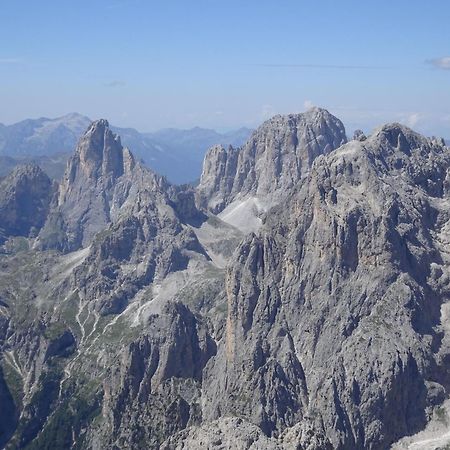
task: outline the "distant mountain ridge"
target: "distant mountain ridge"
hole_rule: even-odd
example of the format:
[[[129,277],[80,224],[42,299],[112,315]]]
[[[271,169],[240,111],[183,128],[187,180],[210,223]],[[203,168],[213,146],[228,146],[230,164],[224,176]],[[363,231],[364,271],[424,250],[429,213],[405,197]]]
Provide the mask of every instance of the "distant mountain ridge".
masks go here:
[[[60,153],[51,155],[33,156],[23,156],[19,157],[5,156],[0,155],[0,178],[8,175],[17,167],[26,164],[37,164],[51,179],[58,180],[61,178],[64,172],[70,153],[66,153]]]
[[[186,130],[170,128],[151,133],[142,133],[132,128],[123,128],[112,126],[112,130],[122,136],[123,145],[133,150],[134,154],[155,171],[165,176],[172,182],[181,184],[194,181],[200,177],[201,165],[205,153],[208,148],[215,144],[239,146],[244,144],[252,130],[245,128],[221,134],[213,130],[198,127]],[[41,157],[66,154],[72,152],[79,138],[93,120],[78,113],[71,113],[55,119],[46,118],[29,119],[7,126],[0,123],[0,158],[5,164],[0,176],[8,174],[14,167],[20,163],[33,161],[39,164]],[[44,160],[45,165],[44,170],[52,177],[58,178],[62,175],[65,165],[58,159],[53,167],[50,161]]]

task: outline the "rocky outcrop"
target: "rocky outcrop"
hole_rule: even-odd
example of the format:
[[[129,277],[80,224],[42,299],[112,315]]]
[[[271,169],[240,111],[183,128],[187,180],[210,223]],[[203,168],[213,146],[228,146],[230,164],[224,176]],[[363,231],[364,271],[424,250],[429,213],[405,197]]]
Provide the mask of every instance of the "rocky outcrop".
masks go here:
[[[53,191],[52,183],[48,176],[37,166],[32,164],[19,166],[8,176],[0,182],[0,234],[5,237],[12,236],[22,236],[26,237],[36,235],[46,220]]]
[[[282,450],[286,449],[275,440],[267,437],[262,432],[258,427],[239,418],[224,418],[204,425],[200,427],[192,427],[178,433],[171,437],[160,446],[161,450],[198,450],[214,448],[219,450]]]
[[[88,246],[96,234],[117,218],[125,204],[133,204],[141,187],[159,192],[166,187],[164,180],[136,163],[130,151],[122,147],[119,137],[112,132],[106,119],[93,122],[79,142],[73,157],[69,160],[65,174],[60,186],[57,198],[52,207],[44,228],[40,234],[38,244],[40,248],[55,248],[67,252]]]
[[[449,388],[446,379],[436,367],[448,350],[438,329],[441,307],[448,299],[448,252],[442,245],[450,212],[447,185],[450,162],[450,151],[438,142],[426,139],[404,127],[394,124],[381,128],[365,141],[353,141],[328,155],[317,158],[308,177],[292,196],[288,205],[282,205],[269,212],[265,225],[258,235],[249,235],[241,244],[229,268],[227,277],[228,315],[226,336],[204,374],[204,419],[215,419],[224,415],[240,415],[248,418],[268,435],[278,436],[298,423],[312,423],[312,436],[325,436],[334,448],[385,448],[399,437],[414,432],[424,425],[426,408],[432,404],[437,382],[441,391]]]
[[[193,426],[179,432],[172,436],[163,443],[159,449],[164,450],[201,450],[205,449],[236,450],[310,450],[319,448],[323,450],[331,450],[332,446],[323,435],[315,435],[307,421],[299,424],[286,432],[277,439],[266,436],[260,428],[242,418],[234,417],[225,417],[212,422],[207,422],[198,427]]]
[[[2,357],[0,372],[0,393],[3,397],[2,404],[1,421],[4,425],[5,441],[2,441],[2,448],[10,449],[26,447],[37,436],[57,405],[60,383],[62,376],[62,362],[74,352],[76,345],[74,336],[65,324],[61,322],[49,322],[41,316],[34,318],[24,317],[25,325],[12,319],[6,331],[7,339],[1,347]]]
[[[192,190],[172,187],[162,178],[135,162],[131,152],[121,147],[119,138],[110,131],[106,121],[98,121],[91,126],[80,142],[74,157],[70,160],[64,181],[61,185],[58,202],[54,207],[40,236],[40,245],[54,247],[67,251],[90,245],[87,257],[74,271],[71,280],[72,289],[77,290],[84,301],[95,303],[97,311],[102,315],[119,314],[127,307],[129,301],[143,287],[164,279],[169,273],[186,269],[192,255],[196,254],[209,259],[194,233],[186,224],[202,222],[206,217],[196,207]]]
[[[119,364],[113,366],[104,383],[104,400],[102,410],[105,421],[101,433],[92,436],[96,448],[136,448],[136,444],[141,443],[150,448],[157,448],[162,440],[189,425],[198,424],[201,418],[200,407],[200,389],[203,369],[210,357],[215,354],[216,346],[209,334],[204,322],[193,314],[187,307],[179,303],[168,303],[160,314],[150,318],[146,333],[121,352]]]
[[[12,396],[4,377],[3,369],[0,366],[0,402],[1,406],[0,419],[0,447],[4,448],[16,429],[18,420],[18,412]]]
[[[363,131],[359,129],[356,129],[353,136],[353,140],[364,141],[368,138],[367,137]]]
[[[199,203],[215,213],[219,213],[234,200],[251,195],[276,202],[285,196],[307,174],[312,163],[317,156],[331,152],[347,141],[343,124],[326,110],[318,108],[313,108],[305,113],[274,117],[266,122],[254,132],[245,145],[239,149],[216,146],[211,148],[205,157],[203,171],[198,189]]]
[[[42,248],[57,248],[64,252],[27,250],[0,258],[0,394],[18,422],[2,422],[9,448],[157,449],[209,448],[238,449],[384,449],[403,436],[423,428],[432,410],[448,397],[450,349],[450,150],[437,138],[428,139],[399,124],[386,125],[364,138],[358,133],[352,141],[340,146],[345,137],[342,125],[326,111],[315,109],[305,114],[275,118],[265,124],[242,150],[213,148],[200,192],[187,187],[175,188],[139,164],[110,131],[105,121],[94,122],[78,146],[38,240]],[[235,203],[234,218],[242,214],[239,204],[256,208],[265,201],[266,213],[258,217],[259,231],[245,234],[225,222],[227,209]],[[200,211],[195,203],[205,201],[210,211]],[[226,193],[220,202],[214,203],[217,192]],[[226,206],[218,218],[210,212]]]
[[[214,212],[220,212],[226,205],[228,201],[227,198],[233,190],[237,169],[240,150],[229,146],[227,149],[221,145],[216,145],[209,149],[205,157],[203,165],[203,169],[198,190],[201,205],[209,209]]]
[[[73,288],[78,290],[85,300],[96,303],[98,311],[103,315],[120,313],[125,309],[129,301],[139,290],[155,281],[162,281],[169,273],[186,269],[193,254],[201,255],[206,259],[208,258],[193,231],[182,226],[174,210],[163,199],[150,192],[143,191],[138,194],[136,203],[131,211],[96,237],[91,246],[90,253],[83,263],[75,269],[72,279]]]

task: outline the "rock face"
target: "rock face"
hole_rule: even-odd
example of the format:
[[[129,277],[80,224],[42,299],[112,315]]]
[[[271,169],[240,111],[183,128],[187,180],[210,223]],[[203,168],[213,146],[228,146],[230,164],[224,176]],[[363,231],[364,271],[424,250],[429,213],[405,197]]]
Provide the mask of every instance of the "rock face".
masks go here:
[[[403,436],[419,432],[450,396],[450,150],[437,138],[428,139],[399,124],[385,125],[364,139],[359,134],[347,144],[341,122],[317,108],[305,114],[275,118],[264,125],[241,150],[212,148],[199,190],[173,186],[140,165],[103,120],[93,123],[81,140],[49,209],[46,222],[38,237],[21,238],[32,248],[0,255],[0,444],[8,449],[194,449],[309,450],[386,449]],[[258,217],[258,232],[242,233],[224,220],[264,203],[265,214]],[[217,216],[210,211],[225,209]]]
[[[13,434],[17,425],[17,409],[14,403],[14,400],[4,379],[4,375],[2,370],[0,367],[0,403],[2,406],[2,411],[0,414],[0,445],[3,449]]]
[[[198,450],[214,448],[220,450],[283,450],[285,447],[279,444],[273,439],[266,437],[258,427],[239,418],[225,418],[200,427],[192,427],[178,433],[170,438],[162,444],[161,450]]]
[[[151,317],[145,334],[123,351],[120,364],[113,367],[104,387],[105,399],[103,406],[103,414],[106,420],[100,436],[93,434],[91,439],[101,448],[133,448],[132,442],[142,442],[150,448],[157,448],[160,441],[160,434],[168,436],[192,424],[199,424],[201,419],[201,409],[199,404],[202,373],[204,367],[209,358],[215,354],[216,346],[203,322],[195,317],[187,307],[178,303],[170,303],[165,308],[161,317]]]
[[[386,448],[400,436],[412,433],[425,425],[425,412],[436,400],[436,392],[448,391],[449,385],[444,362],[449,349],[439,327],[443,305],[448,301],[448,232],[449,208],[448,187],[450,151],[439,143],[422,137],[404,127],[395,124],[382,127],[364,142],[354,141],[327,155],[317,158],[307,179],[292,196],[288,205],[279,206],[268,215],[264,227],[257,235],[251,234],[240,245],[228,270],[226,285],[228,314],[226,334],[204,375],[204,418],[215,419],[224,415],[239,415],[249,418],[267,434],[277,436],[297,423],[311,423],[315,435],[324,435],[332,448]]]
[[[111,132],[106,120],[99,120],[88,128],[69,163],[35,247],[42,249],[55,249],[61,252],[34,252],[25,265],[26,253],[19,253],[1,266],[6,269],[0,282],[0,325],[6,327],[5,336],[0,335],[1,349],[8,356],[3,363],[9,378],[1,393],[5,399],[5,406],[13,411],[9,422],[3,417],[5,442],[14,434],[8,445],[12,448],[30,445],[41,449],[50,440],[57,449],[72,445],[71,435],[78,432],[102,410],[104,415],[100,429],[82,437],[94,447],[107,448],[115,442],[131,442],[132,446],[142,441],[142,435],[153,447],[169,434],[199,421],[198,401],[202,370],[207,361],[215,352],[216,345],[210,334],[209,323],[193,314],[187,306],[173,301],[181,288],[205,289],[217,279],[220,292],[223,269],[197,287],[194,278],[215,269],[196,234],[207,217],[196,208],[193,189],[172,187],[163,179],[137,163],[130,152],[121,146],[120,139]],[[17,377],[18,402],[7,405],[10,386]],[[139,377],[143,386],[139,396],[131,387],[130,380]],[[84,389],[84,373],[95,380],[88,395]],[[24,269],[11,280],[9,264]],[[135,414],[135,405],[151,405]],[[141,427],[134,432],[136,420],[140,421]],[[144,372],[139,372],[141,365],[148,366]],[[117,321],[122,315],[126,324]],[[94,351],[94,362],[88,356]],[[174,281],[166,280],[172,274]],[[58,303],[51,307],[54,298]]]
[[[189,251],[209,259],[192,230],[183,223],[200,222],[206,217],[195,207],[193,192],[172,187],[165,180],[136,162],[130,151],[122,147],[119,137],[111,132],[107,121],[99,120],[91,125],[80,141],[74,156],[70,160],[56,200],[53,204],[45,226],[39,236],[38,245],[43,249],[54,248],[67,252],[90,247],[85,260],[74,270],[71,285],[84,300],[96,305],[96,309],[101,315],[118,314],[126,308],[129,300],[141,289],[155,281],[162,281],[169,273],[186,269],[190,259]]]
[[[294,449],[309,450],[320,448],[322,450],[332,450],[331,446],[324,436],[315,435],[310,425],[304,422],[290,429],[277,439],[266,436],[259,427],[241,418],[235,417],[225,417],[205,424],[198,427],[192,426],[173,435],[162,444],[160,450],[200,450],[204,449],[231,450],[290,450]]]
[[[314,108],[302,114],[273,117],[254,132],[245,145],[239,149],[216,146],[211,148],[205,157],[202,175],[198,190],[200,203],[215,213],[219,213],[235,199],[252,195],[269,200],[276,201],[285,196],[308,172],[314,159],[320,155],[329,153],[346,142],[345,130],[342,122],[324,109]]]
[[[28,236],[37,233],[44,224],[47,216],[52,195],[52,183],[47,175],[37,165],[27,164],[29,165],[19,166],[7,177],[0,182],[0,228],[4,236]]]
[[[122,147],[119,137],[112,132],[106,119],[93,122],[81,139],[73,157],[69,160],[63,180],[59,188],[57,199],[53,204],[45,226],[40,235],[39,244],[41,248],[56,248],[63,251],[73,251],[90,244],[95,234],[102,230],[117,217],[118,213],[127,201],[134,202],[139,188],[145,183],[147,188],[160,192],[165,182],[160,178],[136,163],[130,151]]]
[[[193,253],[209,259],[193,231],[183,227],[176,213],[165,200],[154,193],[141,191],[137,197],[134,207],[97,237],[91,245],[90,253],[81,265],[75,269],[72,284],[87,301],[95,302],[98,306],[98,311],[103,315],[123,312],[129,301],[139,290],[155,281],[163,281],[170,273],[186,269]]]

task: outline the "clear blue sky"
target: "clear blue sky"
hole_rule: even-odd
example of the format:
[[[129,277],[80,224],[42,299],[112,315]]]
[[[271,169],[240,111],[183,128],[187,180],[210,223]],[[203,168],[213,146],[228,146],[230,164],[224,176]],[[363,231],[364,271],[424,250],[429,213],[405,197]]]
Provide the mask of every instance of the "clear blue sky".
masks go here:
[[[394,120],[405,122],[426,133],[450,136],[450,58],[450,11],[450,0],[313,0],[176,0],[46,1],[0,0],[0,122],[9,123],[29,117],[58,116],[75,110],[92,118],[105,117],[115,124],[148,131],[164,127],[190,127],[194,125],[224,129],[242,126],[255,126],[274,113],[298,112],[313,104],[325,107],[344,121],[350,134],[356,126],[368,131],[375,125]]]

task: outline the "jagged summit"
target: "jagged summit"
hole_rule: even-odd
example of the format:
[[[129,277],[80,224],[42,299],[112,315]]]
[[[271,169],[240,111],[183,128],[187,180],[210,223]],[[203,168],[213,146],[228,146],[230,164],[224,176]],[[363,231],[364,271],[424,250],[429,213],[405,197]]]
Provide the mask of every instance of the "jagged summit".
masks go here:
[[[424,136],[405,125],[398,123],[388,123],[376,129],[372,135],[373,139],[377,139],[383,145],[383,140],[388,142],[390,146],[394,147],[407,152],[412,149],[416,149],[422,147],[445,147],[446,145],[444,139],[433,137],[429,138]]]
[[[229,267],[226,284],[228,311],[226,334],[204,377],[203,394],[211,402],[204,407],[204,417],[214,419],[242,412],[268,434],[276,434],[278,423],[295,429],[297,423],[305,426],[310,418],[316,436],[325,435],[329,443],[316,442],[307,448],[372,449],[390,448],[395,439],[415,432],[426,424],[425,412],[448,397],[448,336],[431,345],[437,334],[448,330],[449,206],[450,151],[435,139],[428,139],[399,124],[388,124],[378,129],[364,141],[355,140],[315,159],[308,175],[288,199],[269,211],[264,224],[256,234],[248,234],[235,252]],[[278,395],[282,395],[281,408],[266,407]],[[271,376],[278,371],[284,376]]]
[[[18,236],[27,236],[36,232],[42,227],[45,221],[49,206],[52,193],[52,182],[39,166],[30,163],[15,168],[12,173],[0,182],[0,230],[7,235]]]
[[[120,176],[124,173],[123,162],[123,148],[119,136],[113,133],[109,127],[109,122],[103,118],[92,123],[86,132],[81,138],[79,142],[74,156],[69,164],[69,172],[73,174],[73,165],[80,164],[84,174],[88,177],[110,176],[116,178]]]
[[[86,134],[93,130],[100,129],[104,129],[109,128],[109,121],[106,119],[102,118],[100,119],[94,120],[88,128]]]
[[[51,211],[46,224],[40,235],[39,245],[45,248],[56,248],[66,251],[70,251],[89,244],[97,232],[101,230],[111,221],[131,195],[136,196],[140,185],[145,185],[158,191],[164,184],[163,179],[141,165],[137,164],[131,152],[122,146],[120,137],[111,131],[108,121],[104,119],[100,119],[91,123],[79,141],[73,156],[69,159],[63,180],[60,185],[57,200]]]
[[[205,157],[202,175],[198,190],[199,203],[215,213],[223,213],[232,224],[241,227],[234,220],[236,214],[243,218],[243,210],[250,210],[248,219],[243,220],[247,224],[251,222],[257,226],[260,220],[253,221],[254,215],[258,215],[270,206],[279,202],[307,175],[313,162],[318,156],[329,153],[347,142],[345,128],[341,121],[324,109],[315,107],[302,114],[277,115],[263,123],[251,136],[245,145],[239,149],[216,146],[210,149]],[[242,203],[237,204],[234,202],[246,202],[242,209]]]
[[[312,106],[305,111],[301,113],[293,113],[285,115],[286,116],[290,117],[301,116],[306,120],[311,123],[315,121],[319,122],[323,120],[328,121],[335,122],[333,121],[339,120],[325,108],[317,106]],[[284,115],[280,115],[282,118]]]
[[[36,164],[32,162],[30,162],[18,166],[14,168],[10,175],[7,176],[10,178],[21,178],[29,176],[33,177],[42,174],[42,169]]]
[[[123,147],[119,136],[111,131],[108,121],[104,119],[100,119],[91,123],[89,127],[79,141],[74,154],[69,160],[65,174],[60,187],[58,203],[61,205],[69,200],[73,193],[79,193],[97,186],[104,195],[114,184],[118,178],[124,175],[129,176],[135,164],[135,160],[131,152]]]

